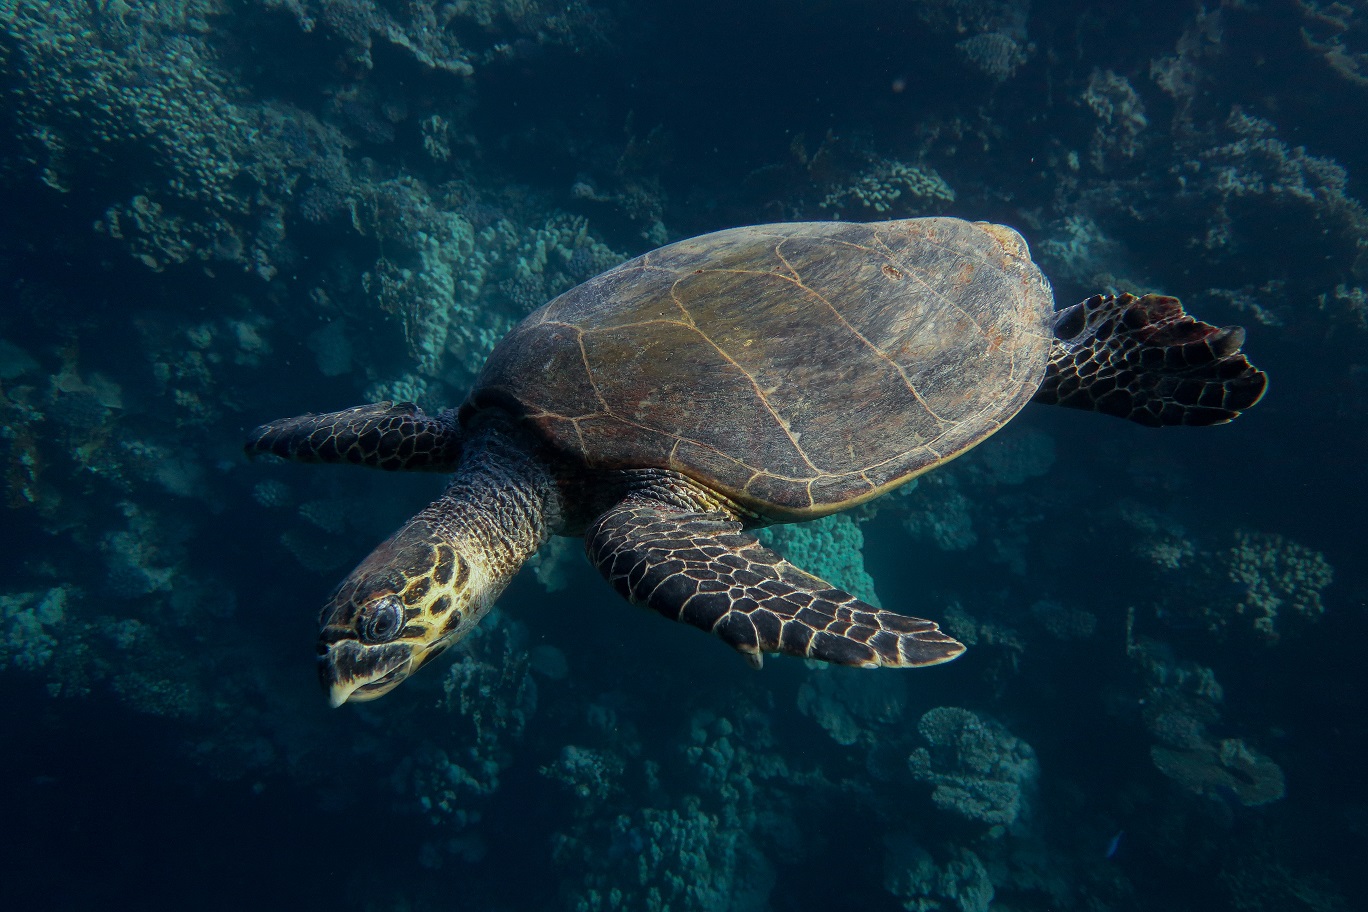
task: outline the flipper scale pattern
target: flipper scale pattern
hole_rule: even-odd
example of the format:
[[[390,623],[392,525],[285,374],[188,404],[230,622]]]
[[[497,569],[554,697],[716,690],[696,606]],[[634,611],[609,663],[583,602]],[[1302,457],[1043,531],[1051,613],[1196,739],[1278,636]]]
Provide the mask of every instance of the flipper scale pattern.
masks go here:
[[[344,463],[394,470],[452,471],[460,460],[461,436],[452,409],[430,417],[414,403],[383,401],[330,413],[308,414],[269,423],[256,428],[249,436],[243,448],[250,455],[270,454],[286,459],[308,463]]]
[[[719,512],[694,512],[674,503],[635,493],[599,518],[586,534],[586,547],[591,560],[620,595],[670,618],[709,631],[740,651],[758,667],[764,652],[781,652],[843,665],[908,667],[937,664],[957,657],[965,647],[941,632],[934,622],[880,610],[801,570],[742,530],[742,524]]]
[[[1057,339],[1036,401],[1101,412],[1151,426],[1184,425],[1204,426],[1228,422],[1262,398],[1267,380],[1240,351],[1246,335],[1241,326],[1217,327],[1191,318],[1176,298],[1152,294],[1141,297],[1125,294],[1094,296],[1056,314]]]

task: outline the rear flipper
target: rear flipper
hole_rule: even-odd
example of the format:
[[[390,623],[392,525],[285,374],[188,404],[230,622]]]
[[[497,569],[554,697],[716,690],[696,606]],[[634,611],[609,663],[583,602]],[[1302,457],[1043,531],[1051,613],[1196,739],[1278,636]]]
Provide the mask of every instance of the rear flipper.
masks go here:
[[[1218,328],[1191,318],[1176,298],[1152,294],[1141,297],[1122,295],[1097,295],[1057,313],[1055,323],[1056,338],[1044,381],[1034,401],[1102,412],[1151,426],[1184,425],[1204,426],[1228,422],[1259,401],[1266,388],[1266,376],[1255,368],[1240,350],[1246,335],[1242,326]]]
[[[396,470],[454,471],[461,455],[461,432],[456,422],[454,410],[446,410],[431,418],[414,404],[384,401],[326,414],[308,414],[259,426],[249,436],[243,448],[250,455],[271,454],[296,461],[311,463],[345,463]]]
[[[716,634],[759,668],[764,652],[779,652],[849,666],[923,666],[949,661],[964,651],[964,645],[942,633],[934,622],[880,610],[797,568],[741,530],[743,526],[722,512],[707,512],[673,486],[666,492],[636,491],[598,519],[586,533],[586,547],[592,562],[621,595],[671,618]]]

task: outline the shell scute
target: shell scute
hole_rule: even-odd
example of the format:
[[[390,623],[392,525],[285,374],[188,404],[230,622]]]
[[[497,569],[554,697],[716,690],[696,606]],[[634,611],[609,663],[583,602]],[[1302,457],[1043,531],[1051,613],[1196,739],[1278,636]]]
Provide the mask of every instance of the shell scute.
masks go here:
[[[997,430],[1031,398],[1044,375],[1052,333],[1053,296],[1018,235],[1006,228],[951,219],[917,219],[873,224],[797,223],[732,229],[672,244],[622,265],[552,300],[511,333],[490,357],[468,405],[513,407],[553,446],[595,469],[662,468],[683,472],[756,513],[776,519],[810,518],[866,500],[956,455]]]

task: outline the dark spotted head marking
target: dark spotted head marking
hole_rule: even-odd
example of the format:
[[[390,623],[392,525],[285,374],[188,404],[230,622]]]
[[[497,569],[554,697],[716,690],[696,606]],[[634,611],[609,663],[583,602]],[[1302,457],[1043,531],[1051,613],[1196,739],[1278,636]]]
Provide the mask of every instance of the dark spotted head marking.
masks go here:
[[[319,673],[332,705],[374,699],[391,690],[431,658],[470,629],[484,612],[470,586],[472,565],[422,519],[415,519],[370,554],[337,589],[320,615]]]

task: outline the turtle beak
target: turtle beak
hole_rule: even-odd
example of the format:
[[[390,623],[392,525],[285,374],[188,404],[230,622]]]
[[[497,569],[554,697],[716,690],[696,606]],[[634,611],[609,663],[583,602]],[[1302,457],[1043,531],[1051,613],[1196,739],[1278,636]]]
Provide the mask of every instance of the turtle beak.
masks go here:
[[[408,645],[403,643],[368,646],[353,640],[341,640],[328,646],[318,660],[320,682],[328,695],[329,703],[334,709],[347,702],[362,702],[375,699],[389,692],[406,678],[413,666],[413,649]]]

